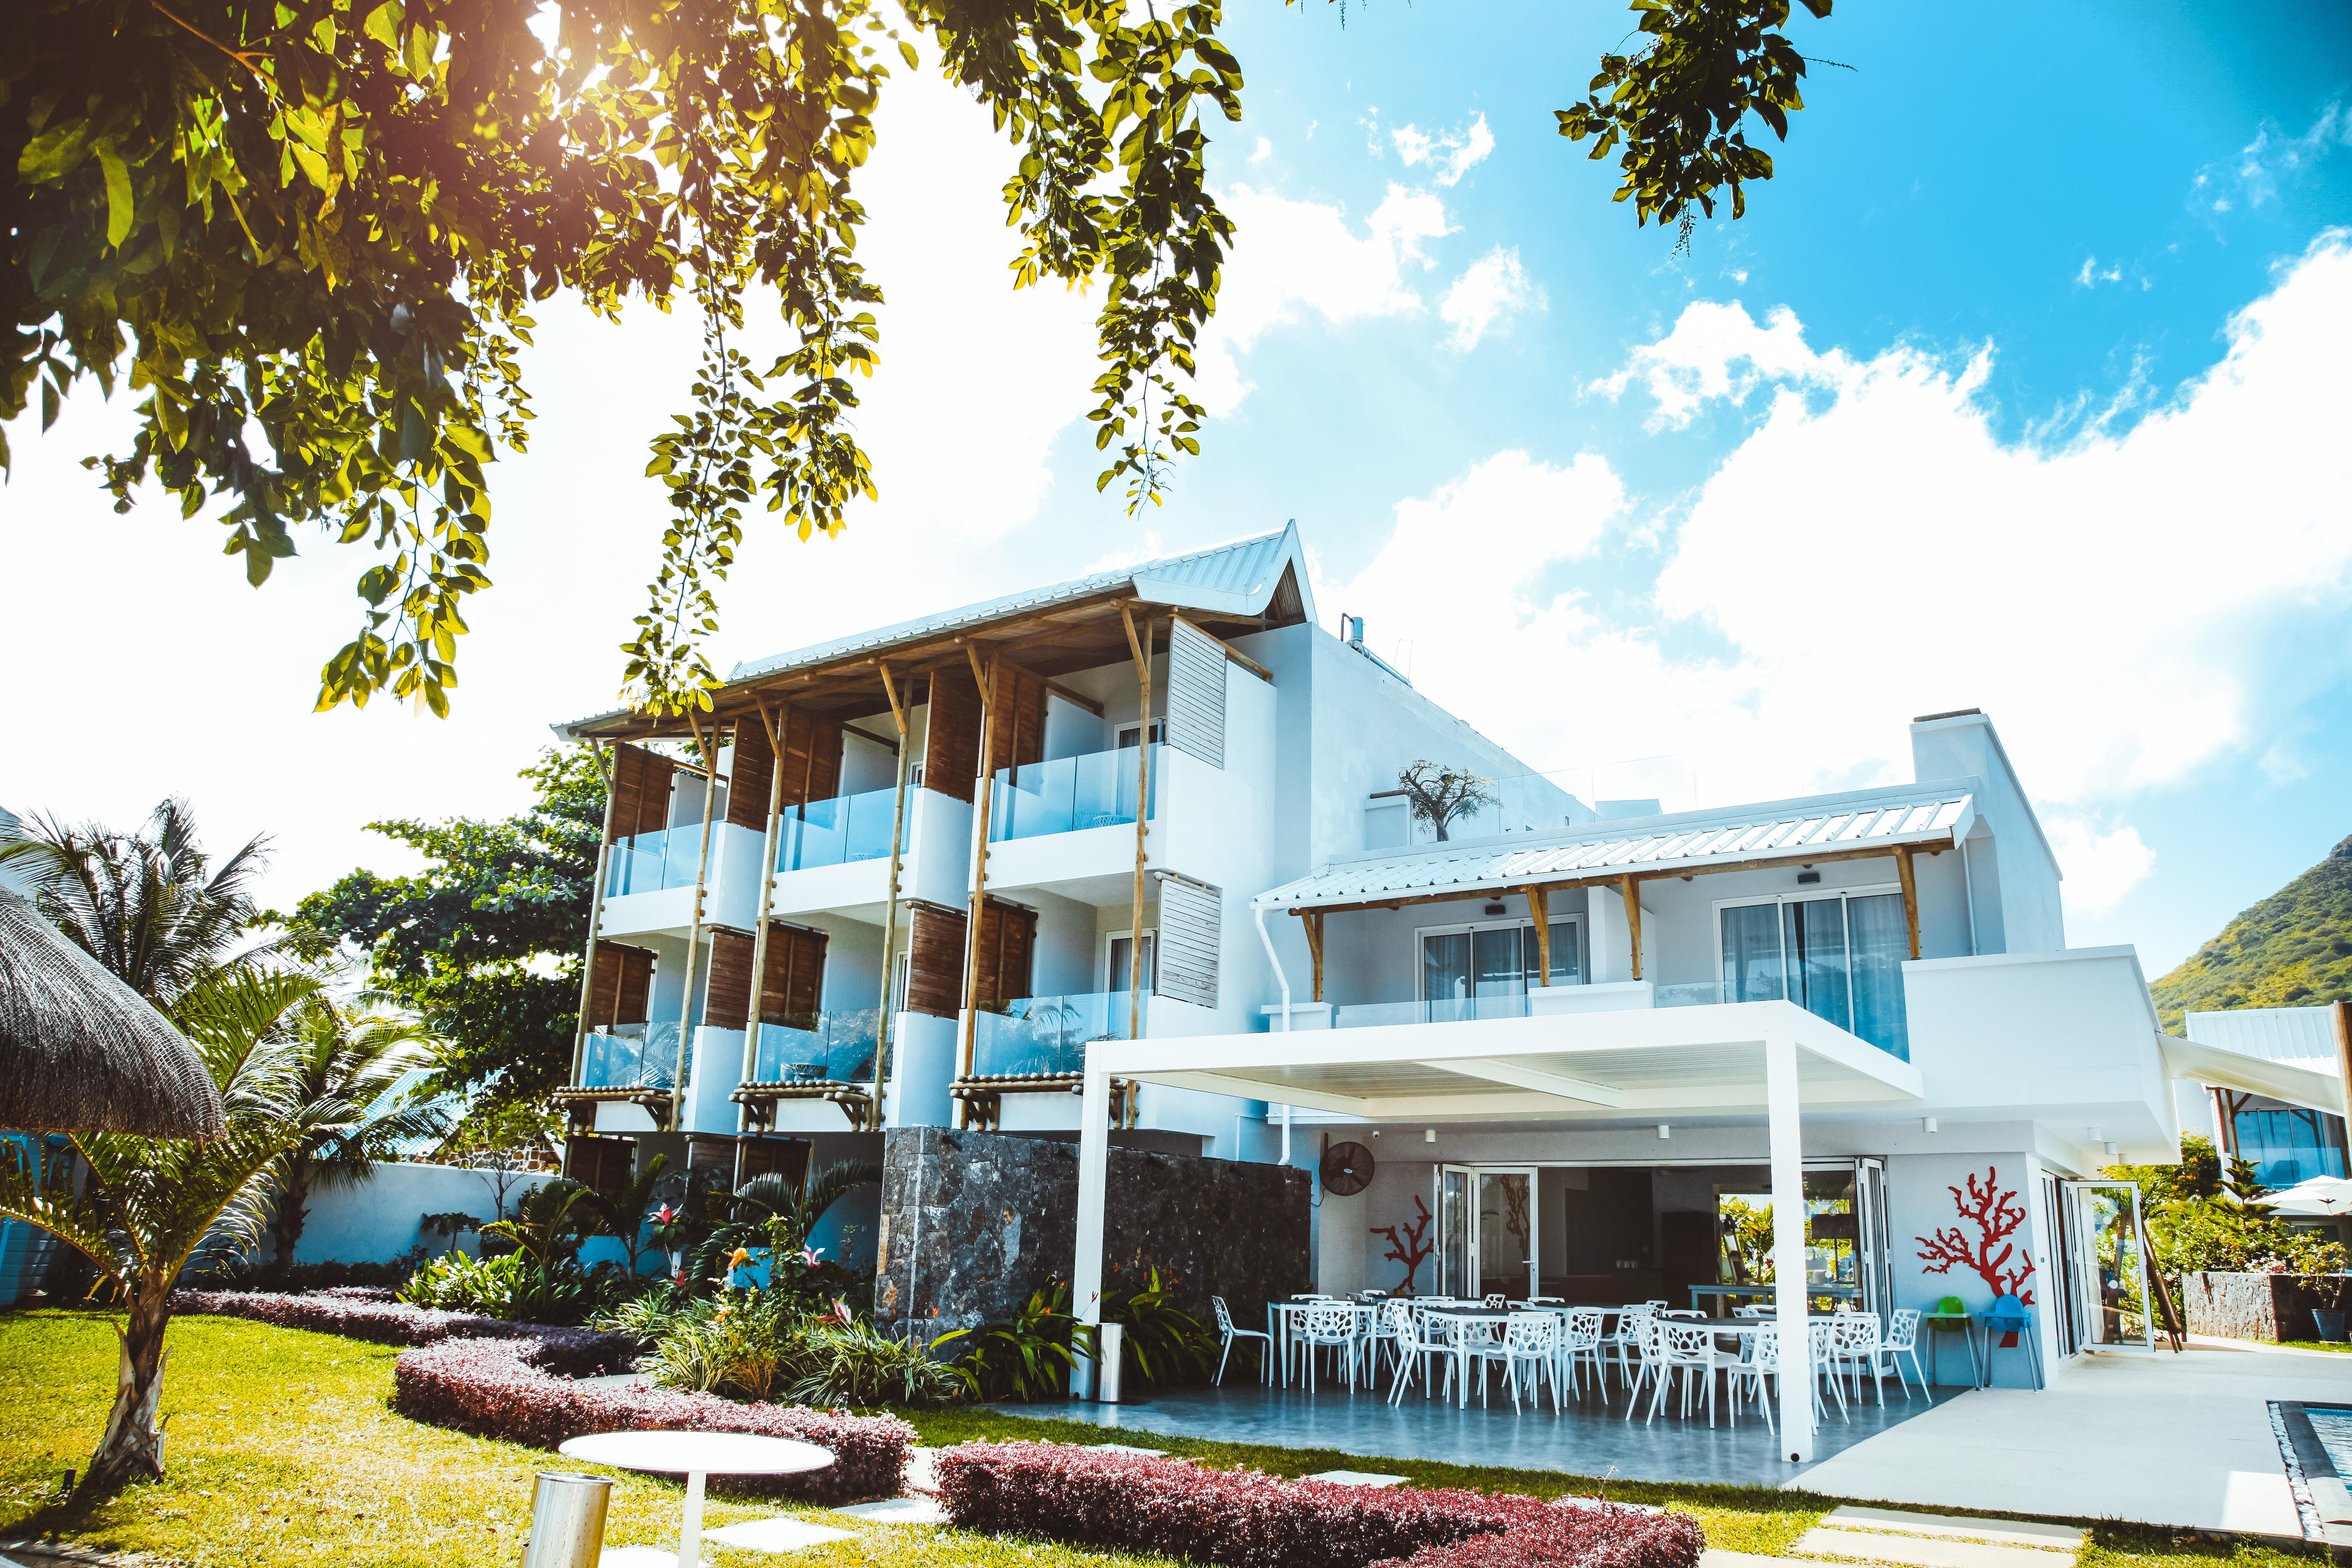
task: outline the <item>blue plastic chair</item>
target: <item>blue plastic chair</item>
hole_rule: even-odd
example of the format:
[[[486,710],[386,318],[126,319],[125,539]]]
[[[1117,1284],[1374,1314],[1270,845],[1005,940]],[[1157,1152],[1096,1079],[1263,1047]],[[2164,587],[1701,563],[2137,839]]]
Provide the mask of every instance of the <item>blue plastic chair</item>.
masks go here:
[[[2038,1335],[2033,1330],[2031,1310],[2011,1294],[1997,1298],[1991,1309],[1979,1317],[1986,1337],[1984,1365],[1986,1384],[1992,1383],[1992,1352],[2000,1344],[2000,1336],[2017,1334],[2028,1353],[2036,1390],[2044,1386]]]

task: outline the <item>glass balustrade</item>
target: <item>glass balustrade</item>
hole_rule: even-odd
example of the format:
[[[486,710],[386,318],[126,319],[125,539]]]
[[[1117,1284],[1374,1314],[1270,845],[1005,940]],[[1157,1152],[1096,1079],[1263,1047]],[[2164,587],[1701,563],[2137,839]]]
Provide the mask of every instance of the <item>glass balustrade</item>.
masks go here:
[[[780,1022],[763,1022],[760,1025],[752,1080],[762,1083],[868,1083],[874,1079],[880,1013],[872,1008],[795,1016]]]
[[[784,808],[778,820],[777,873],[886,858],[889,853],[896,806],[896,786]],[[908,812],[914,809],[914,791],[908,791]]]
[[[1067,757],[997,771],[991,805],[990,841],[997,842],[1136,822],[1138,764],[1133,747]],[[1153,817],[1158,816],[1163,744],[1148,747],[1149,788]]]
[[[587,1035],[582,1080],[583,1087],[604,1089],[646,1089],[667,1090],[676,1083],[679,1049],[679,1026],[673,1023],[625,1025],[593,1030]]]
[[[1335,1008],[1332,1027],[1360,1027],[1526,1017],[1530,1015],[1526,993],[1479,997],[1343,1005]]]
[[[1130,1038],[1133,993],[1117,992],[1015,999],[980,1013],[976,1018],[973,1073],[978,1078],[1021,1078],[1079,1074],[1084,1068],[1084,1047],[1091,1041]],[[1139,1022],[1148,1025],[1150,996],[1145,994]]]
[[[1662,1008],[1715,1005],[1720,1000],[1718,984],[1712,981],[1705,983],[1655,985],[1654,989],[1654,1007]]]
[[[605,895],[610,898],[694,885],[701,842],[701,828],[698,823],[614,840],[607,858]]]

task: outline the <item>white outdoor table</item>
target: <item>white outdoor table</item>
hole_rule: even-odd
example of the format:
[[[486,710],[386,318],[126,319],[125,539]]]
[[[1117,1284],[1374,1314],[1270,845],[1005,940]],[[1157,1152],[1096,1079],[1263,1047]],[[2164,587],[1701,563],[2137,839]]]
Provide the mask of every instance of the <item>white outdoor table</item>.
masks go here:
[[[1507,1327],[1511,1314],[1507,1310],[1498,1310],[1479,1306],[1425,1307],[1421,1310],[1427,1315],[1444,1318],[1465,1326],[1484,1325],[1496,1329],[1498,1339]],[[1457,1331],[1454,1349],[1460,1407],[1467,1408],[1467,1369],[1471,1359],[1470,1347]]]
[[[1355,1313],[1357,1333],[1362,1336],[1369,1322],[1377,1322],[1378,1306],[1343,1299],[1268,1301],[1268,1331],[1274,1338],[1283,1368],[1281,1385],[1286,1387],[1289,1374],[1288,1356],[1293,1319],[1319,1309],[1344,1309]]]
[[[561,1445],[558,1451],[565,1457],[587,1463],[646,1472],[685,1474],[687,1486],[677,1556],[678,1568],[698,1568],[706,1479],[709,1474],[772,1475],[808,1472],[833,1464],[835,1456],[825,1449],[803,1442],[746,1434],[682,1431],[629,1431],[581,1436]]]

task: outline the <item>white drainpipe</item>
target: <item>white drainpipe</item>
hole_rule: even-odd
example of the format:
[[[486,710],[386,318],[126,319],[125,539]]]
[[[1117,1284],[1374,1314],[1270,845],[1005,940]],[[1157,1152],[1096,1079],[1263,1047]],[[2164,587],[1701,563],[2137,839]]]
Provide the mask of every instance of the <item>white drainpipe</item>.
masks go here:
[[[1277,979],[1282,997],[1282,1030],[1286,1033],[1291,1029],[1291,994],[1286,973],[1279,960],[1265,924],[1265,908],[1261,904],[1255,907],[1257,931]],[[1282,1143],[1281,1163],[1288,1164],[1291,1154],[1291,1107],[1286,1103],[1282,1106]]]

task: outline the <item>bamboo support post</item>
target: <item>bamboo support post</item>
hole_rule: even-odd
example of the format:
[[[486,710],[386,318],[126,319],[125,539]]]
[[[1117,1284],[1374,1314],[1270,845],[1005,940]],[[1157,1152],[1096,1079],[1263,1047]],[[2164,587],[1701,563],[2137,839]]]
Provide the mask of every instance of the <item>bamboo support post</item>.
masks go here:
[[[870,1131],[879,1131],[883,1126],[893,1019],[892,991],[902,866],[902,857],[911,749],[906,708],[887,664],[877,660],[877,667],[891,710],[898,738],[893,824],[887,889],[885,931],[877,1016],[877,1036]]]
[[[698,725],[689,719],[697,746],[703,751],[705,794],[686,958],[677,1053],[673,1070],[667,1132],[681,1131],[681,1101],[692,1063],[691,1034],[709,861],[718,778],[719,722],[714,714],[706,746]]]
[[[1916,961],[1921,957],[1921,946],[1916,885],[1912,846],[1899,844],[1895,849],[1907,933],[1909,958]]]
[[[617,751],[590,742],[592,763],[601,753],[612,764],[602,768],[607,790],[602,840],[597,856],[592,886],[580,1004],[569,1082],[576,1084],[583,1082],[586,1038],[591,1027],[595,953],[614,824]]]
[[[1643,977],[1643,953],[1642,912],[1638,891],[1638,879],[1629,875],[1618,879],[1618,889],[1623,902],[1629,934],[1632,978],[1637,982]]]
[[[1137,825],[1130,942],[1130,1039],[1140,1038],[1142,992],[1143,913],[1150,809],[1149,794],[1152,689],[1150,659],[1152,622],[1147,616],[1139,638],[1132,611],[1122,604],[1120,613],[1139,678],[1139,696]]]
[[[770,938],[769,922],[777,854],[777,838],[782,805],[782,739],[789,722],[790,706],[782,703],[772,719],[765,700],[757,700],[759,716],[771,747],[771,788],[767,805],[751,963],[751,995],[747,1013],[745,1043],[739,1083],[754,1080],[764,992],[765,960]],[[738,1136],[749,1131],[750,1107],[740,1106],[738,1117]]]
[[[981,738],[978,787],[964,971],[965,981],[959,1076],[968,1079],[974,1074],[979,979],[979,947],[985,897],[993,773],[992,742],[995,677],[999,662],[992,660],[983,670],[978,652],[968,645],[966,649],[981,694]],[[971,1126],[971,1104],[962,1100],[960,1119],[964,1126]]]
[[[1548,890],[1539,885],[1526,889],[1537,939],[1540,973],[1538,984],[1541,986],[1549,988],[1551,966],[1550,936],[1548,910]]]
[[[1325,965],[1323,913],[1318,910],[1299,911],[1310,952],[1312,963],[1312,1000],[1319,1004],[1323,1001]]]

